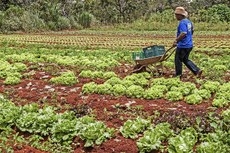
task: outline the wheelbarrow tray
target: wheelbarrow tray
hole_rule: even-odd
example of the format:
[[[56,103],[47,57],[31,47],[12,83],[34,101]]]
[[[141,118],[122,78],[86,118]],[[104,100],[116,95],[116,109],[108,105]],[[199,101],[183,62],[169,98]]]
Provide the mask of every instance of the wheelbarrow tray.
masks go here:
[[[162,62],[166,60],[172,55],[174,51],[172,49],[175,47],[172,47],[170,48],[169,49],[165,51],[163,55],[156,56],[152,56],[147,58],[136,59],[134,60],[136,64],[133,69],[132,73],[141,72],[146,71],[146,68],[150,69],[151,72],[153,70],[149,67],[152,65],[160,64],[163,70]]]
[[[137,59],[135,60],[136,64],[145,65],[153,64],[154,63],[161,62],[163,58],[161,58],[165,55],[160,55],[162,56],[157,56],[146,58],[141,59]]]
[[[136,64],[142,65],[146,65],[153,64],[159,62],[165,61],[166,60],[171,56],[174,51],[169,52],[171,51],[169,50],[171,50],[175,47],[172,47],[170,48],[164,52],[164,54],[156,56],[153,56],[146,58],[137,59],[133,60],[137,63]]]

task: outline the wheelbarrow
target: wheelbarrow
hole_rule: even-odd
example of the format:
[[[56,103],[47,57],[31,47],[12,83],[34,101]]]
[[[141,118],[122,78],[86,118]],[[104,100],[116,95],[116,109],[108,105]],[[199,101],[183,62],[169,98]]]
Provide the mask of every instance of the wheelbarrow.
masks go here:
[[[142,52],[133,52],[133,60],[135,61],[135,65],[133,69],[132,73],[149,72],[154,72],[153,68],[151,67],[154,67],[158,73],[163,73],[163,67],[162,62],[167,60],[174,52],[175,51],[175,47],[173,46],[166,50],[164,46],[153,45],[155,46],[150,46],[145,48],[144,47]],[[161,68],[162,72],[160,72],[159,67]]]

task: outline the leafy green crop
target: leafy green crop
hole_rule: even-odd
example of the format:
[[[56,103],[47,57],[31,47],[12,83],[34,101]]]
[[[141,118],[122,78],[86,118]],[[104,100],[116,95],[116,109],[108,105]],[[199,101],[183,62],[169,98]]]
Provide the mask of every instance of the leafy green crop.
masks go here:
[[[81,139],[85,141],[85,143],[84,147],[89,147],[94,146],[94,142],[97,145],[99,145],[105,141],[106,139],[111,138],[114,134],[115,130],[112,128],[107,128],[106,125],[102,122],[101,121],[97,121],[93,118],[88,116],[85,116],[81,118],[76,126],[76,127],[79,131],[78,135],[79,135]]]
[[[86,94],[94,93],[96,91],[97,85],[95,82],[89,82],[91,83],[87,83],[83,85],[82,90],[83,93]]]
[[[221,98],[215,98],[212,103],[213,106],[218,107],[223,107],[227,105],[228,105],[229,101],[228,103],[228,100],[223,97]]]
[[[42,135],[49,135],[50,132],[53,125],[53,123],[57,121],[57,117],[55,112],[55,108],[51,107],[52,106],[47,106],[42,109],[39,109],[37,105],[33,104],[29,104],[22,107],[22,111],[19,117],[16,121],[16,124],[18,128],[22,131],[27,131],[31,133],[38,133]]]
[[[181,92],[177,91],[170,91],[166,93],[166,99],[172,101],[178,101],[183,99],[183,96]]]
[[[8,128],[6,127],[11,127],[15,122],[17,118],[18,120],[19,115],[21,111],[20,111],[19,107],[18,107],[14,104],[11,102],[7,100],[0,94],[0,109],[1,107],[0,112],[0,129],[2,130]]]
[[[118,96],[125,95],[126,91],[126,87],[121,84],[117,84],[113,86],[112,89],[112,93],[114,96]]]
[[[131,85],[133,86],[128,87],[126,93],[126,94],[128,97],[137,98],[141,98],[142,97],[144,93],[144,89],[140,86],[136,85]]]
[[[70,71],[66,71],[68,72],[63,72],[60,76],[51,78],[50,81],[51,83],[65,85],[72,85],[78,82],[78,80],[75,75],[74,72]]]
[[[185,98],[186,103],[191,104],[197,104],[201,103],[203,99],[202,98],[199,94],[191,94],[186,97]]]
[[[197,133],[195,129],[191,127],[190,127],[181,131],[180,134],[175,137],[171,137],[169,140],[168,152],[171,153],[191,153],[193,152],[193,148],[197,141],[198,134]]]
[[[137,138],[139,133],[143,132],[146,128],[150,126],[150,120],[143,119],[139,117],[135,118],[137,119],[131,120],[127,120],[124,124],[124,125],[120,127],[120,131],[124,137],[128,138],[132,138],[133,139]]]
[[[214,93],[219,89],[220,83],[216,81],[209,81],[205,82],[204,84],[202,84],[200,88],[203,89],[209,90],[211,92],[209,93]]]
[[[211,92],[209,90],[205,89],[200,89],[197,91],[197,95],[198,93],[203,99],[207,99],[211,98]]]
[[[203,142],[198,146],[196,150],[197,152],[198,153],[229,153],[230,151],[229,146],[224,144],[220,142],[210,142],[206,141],[208,142]]]
[[[149,82],[148,78],[147,80],[148,76],[144,74],[147,74],[145,73],[140,73],[138,74],[134,74],[126,76],[123,80],[128,80],[132,81],[134,85],[138,85],[144,87],[148,86]]]
[[[214,99],[212,103],[213,106],[219,107],[223,107],[229,104],[230,98],[230,93],[229,95],[230,87],[230,83],[226,83],[220,86],[218,91],[217,91]]]
[[[228,124],[230,121],[230,108],[228,108],[228,109],[223,111],[221,115],[223,116],[225,122],[226,121]],[[230,126],[230,125],[229,124],[229,126]]]
[[[159,99],[164,97],[164,91],[156,88],[151,88],[147,89],[144,93],[144,98],[147,99]]]
[[[117,76],[114,72],[110,72],[96,71],[87,70],[83,70],[79,75],[80,77],[91,78],[98,78],[105,79],[109,79],[113,77],[117,77]]]
[[[51,136],[51,141],[56,143],[60,143],[66,146],[70,145],[72,142],[74,137],[76,137],[76,136],[79,131],[79,130],[76,129],[77,122],[77,118],[75,116],[73,112],[65,112],[62,114],[58,114],[57,117],[57,121],[53,123],[53,124],[50,130]]]
[[[103,83],[105,84],[101,84],[97,85],[96,90],[95,88],[95,93],[102,94],[111,94],[112,92],[112,85],[108,83]]]
[[[201,144],[197,146],[196,151],[199,153],[226,153],[230,152],[230,146],[229,148],[230,142],[230,136],[229,132],[226,132],[218,130],[218,131],[212,133],[204,134],[201,138],[202,143]]]
[[[113,77],[109,79],[104,83],[107,83],[113,86],[113,85],[118,84],[122,84],[122,80],[118,77]]]
[[[17,84],[21,82],[21,79],[15,76],[8,76],[10,77],[6,77],[5,81],[2,83],[9,85],[13,85]]]
[[[150,152],[154,150],[158,150],[163,148],[162,143],[164,141],[168,138],[173,135],[173,131],[169,128],[172,126],[168,123],[161,123],[152,128],[152,125],[149,129],[145,131],[143,137],[142,137],[137,141],[137,145],[140,152],[141,153]]]

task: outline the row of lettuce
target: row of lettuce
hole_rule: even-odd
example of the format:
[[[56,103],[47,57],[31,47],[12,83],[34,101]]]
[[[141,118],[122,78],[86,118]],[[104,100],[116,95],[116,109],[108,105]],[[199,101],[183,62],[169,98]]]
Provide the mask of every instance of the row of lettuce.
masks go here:
[[[89,50],[83,50],[69,47],[69,48],[58,49],[46,46],[40,46],[38,45],[30,46],[27,48],[11,48],[6,46],[6,47],[1,48],[0,60],[5,61],[9,61],[14,63],[17,62],[26,63],[24,62],[39,63],[53,63],[57,64],[61,66],[75,66],[80,69],[89,70],[87,69],[102,71],[111,70],[113,67],[118,66],[122,63],[133,64],[132,55],[129,50],[120,50],[112,51],[107,49]],[[196,63],[198,63],[201,68],[205,70],[205,74],[208,79],[220,81],[228,70],[230,69],[229,58],[230,54],[229,53],[230,49],[221,49],[216,51],[212,49],[208,48],[198,48],[196,54],[191,54],[191,58],[195,59]],[[170,68],[174,68],[174,64],[173,57],[170,57],[168,60],[163,62],[163,66]],[[7,70],[12,69],[11,67]],[[218,58],[215,57],[218,55]],[[205,51],[205,53],[201,52]],[[4,64],[8,65],[7,63]]]
[[[208,81],[200,80],[196,80],[199,84],[199,89],[194,83],[188,82],[183,82],[178,78],[166,78],[162,77],[158,78],[152,78],[151,80],[151,75],[146,72],[141,73],[129,75],[123,78],[122,79],[116,76],[112,77],[108,79],[102,84],[98,84],[94,82],[87,83],[83,85],[82,90],[83,93],[88,94],[96,93],[99,94],[106,94],[116,96],[126,96],[132,98],[138,98],[151,99],[149,100],[156,99],[165,99],[173,102],[185,100],[189,104],[198,104],[204,101],[210,100],[213,95],[214,99],[211,105],[218,107],[223,107],[229,105],[230,97],[228,93],[230,90],[230,83],[219,84],[220,82],[207,80]],[[86,77],[88,73],[94,74],[93,72],[87,71],[83,71],[78,75]]]
[[[102,84],[91,83],[84,85],[83,92],[87,93],[110,94],[116,96],[121,96],[123,95],[134,98],[156,99],[165,98],[171,101],[177,101],[184,100],[191,104],[197,104],[205,100],[210,99],[212,95],[216,95],[213,101],[213,106],[222,107],[228,105],[230,98],[229,94],[227,94],[229,90],[229,83],[225,83],[224,81],[205,81],[201,80],[198,82],[201,86],[198,90],[195,86],[195,84],[187,82],[185,83],[175,79],[166,79],[162,78],[149,80],[151,76],[147,74],[135,75],[129,75],[122,79],[109,70],[116,66],[120,65],[121,61],[128,61],[131,59],[129,52],[114,52],[107,50],[101,50],[89,51],[69,49],[63,50],[55,50],[44,48],[38,48],[35,50],[30,51],[26,49],[16,50],[10,48],[6,48],[1,53],[0,66],[0,78],[4,80],[3,84],[12,85],[20,83],[22,78],[31,74],[23,73],[29,69],[24,62],[35,63],[53,63],[62,66],[75,66],[82,70],[78,76],[72,71],[63,72],[60,76],[56,76],[49,80],[51,83],[67,85],[72,85],[79,82],[77,77],[100,78],[107,80]],[[207,65],[211,67],[211,63],[215,63],[217,64],[211,68],[218,68],[214,72],[217,74],[222,74],[228,70],[228,64],[226,64],[226,60],[221,60],[223,65],[215,62],[215,59],[211,60],[207,58],[198,57],[203,61],[200,66]],[[169,66],[170,61],[163,63]]]
[[[228,105],[230,100],[230,96],[227,91],[230,91],[230,83],[225,83],[221,84],[217,81],[211,81],[197,80],[201,87],[197,88],[195,84],[190,82],[183,82],[176,78],[171,78],[167,79],[163,78],[159,78],[151,79],[151,75],[148,73],[142,73],[129,75],[123,78],[119,78],[114,72],[108,71],[106,72],[102,71],[82,70],[80,74],[76,76],[73,71],[67,71],[60,74],[60,76],[52,77],[49,81],[50,83],[66,85],[71,85],[75,84],[79,82],[77,77],[98,78],[106,80],[103,84],[99,84],[92,82],[85,84],[82,89],[83,93],[88,94],[96,93],[99,94],[105,94],[117,96],[125,96],[133,98],[155,99],[159,99],[164,98],[170,101],[179,101],[184,100],[190,104],[198,104],[204,101],[210,99],[214,94],[214,99],[211,105],[218,107],[223,107]],[[3,83],[6,84],[11,85],[20,83],[21,79],[24,76],[20,73],[27,69],[27,67],[24,63],[18,62],[10,64],[10,63],[6,61],[0,60],[1,67],[0,70],[0,78],[5,78]]]
[[[80,69],[87,69],[106,70],[120,65],[119,61],[125,60],[129,60],[128,52],[112,52],[108,50],[97,50],[89,52],[82,50],[69,49],[63,50],[50,49],[46,48],[41,48],[21,49],[15,49],[6,47],[2,49],[0,53],[0,79],[4,79],[4,84],[9,85],[14,85],[20,83],[22,78],[32,74],[28,73],[23,73],[29,69],[25,63],[53,63],[62,66],[70,66],[77,67]],[[66,85],[72,85],[72,83],[77,82],[76,78],[74,82],[72,79],[71,83],[66,83]]]
[[[193,152],[194,148],[199,153],[219,152],[224,153],[230,152],[230,109],[224,110],[221,114],[221,123],[219,119],[218,122],[212,121],[214,130],[208,133],[202,133],[195,127],[187,127],[178,131],[174,131],[169,123],[165,122],[157,124],[158,125],[153,124],[153,118],[144,118],[138,117],[135,119],[129,119],[118,129],[107,127],[102,121],[98,121],[92,116],[88,115],[81,117],[77,117],[73,111],[68,110],[64,112],[60,113],[57,112],[57,108],[50,106],[45,106],[41,109],[38,104],[34,103],[21,106],[17,106],[13,103],[0,95],[0,105],[1,109],[0,114],[0,128],[1,130],[0,135],[14,126],[23,132],[28,132],[34,137],[24,138],[24,142],[45,151],[51,151],[49,150],[44,150],[45,141],[48,141],[52,144],[58,144],[64,147],[64,148],[70,146],[74,143],[81,143],[79,142],[74,142],[74,137],[79,137],[84,143],[84,147],[91,147],[101,144],[114,136],[118,131],[126,138],[135,139],[138,148],[140,153],[150,152],[154,150],[162,151],[167,151],[170,153],[174,153],[178,152],[182,153]],[[0,145],[5,146],[0,151],[5,151],[4,149],[11,147],[8,142],[1,137],[0,140]],[[43,138],[48,137],[46,140]],[[37,136],[35,140],[35,135]]]

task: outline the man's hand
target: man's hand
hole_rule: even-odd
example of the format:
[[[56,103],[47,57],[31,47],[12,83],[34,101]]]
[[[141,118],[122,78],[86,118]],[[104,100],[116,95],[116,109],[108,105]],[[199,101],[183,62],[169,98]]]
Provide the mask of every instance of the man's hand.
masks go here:
[[[174,41],[172,46],[174,47],[177,46],[177,41],[176,40]]]

